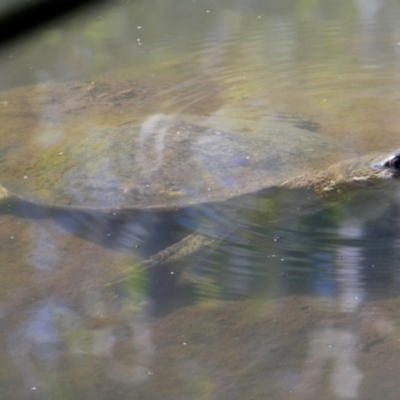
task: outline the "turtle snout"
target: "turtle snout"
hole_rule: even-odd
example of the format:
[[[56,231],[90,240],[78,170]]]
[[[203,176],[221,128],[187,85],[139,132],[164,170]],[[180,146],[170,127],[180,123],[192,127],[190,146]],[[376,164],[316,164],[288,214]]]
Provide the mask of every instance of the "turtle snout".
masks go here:
[[[400,152],[397,152],[393,154],[372,164],[372,167],[377,170],[389,172],[399,177],[400,173]]]
[[[395,154],[392,158],[388,159],[383,165],[383,167],[392,169],[393,170],[397,172],[400,171],[400,154]]]

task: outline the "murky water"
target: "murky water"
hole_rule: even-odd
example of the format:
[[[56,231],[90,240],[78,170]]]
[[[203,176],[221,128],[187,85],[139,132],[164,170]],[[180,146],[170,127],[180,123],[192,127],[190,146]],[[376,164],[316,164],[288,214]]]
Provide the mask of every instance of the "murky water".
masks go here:
[[[399,147],[400,50],[399,3],[388,0],[320,1],[245,1],[227,2],[154,0],[121,3],[90,9],[1,49],[0,112],[0,153],[4,159],[0,183],[20,198],[7,197],[0,206],[0,397],[18,399],[330,399],[397,399],[399,390],[400,284],[398,265],[400,246],[400,181],[367,186],[359,174],[357,186],[345,180],[329,195],[342,170],[337,168],[329,175],[322,175],[330,165],[349,158],[360,160],[371,150],[389,154]],[[200,121],[199,139],[188,136],[178,152],[160,122],[187,119]],[[255,152],[269,153],[269,164],[262,164],[266,175],[274,170],[274,177],[255,187],[234,171],[252,171]],[[187,155],[181,149],[194,157],[188,161],[203,168],[184,185],[167,160],[177,167]],[[187,187],[199,187],[207,175],[220,185],[188,197],[202,201],[179,200]],[[271,148],[267,149],[256,135],[272,123],[283,127],[279,139],[271,135]],[[216,203],[218,193],[243,189],[260,192]],[[235,151],[233,136],[245,141],[253,138],[252,154]],[[137,196],[133,207],[121,209],[118,194]],[[311,137],[322,156],[296,159],[297,155],[309,154]],[[136,148],[124,136],[131,126],[139,132]],[[145,177],[143,186],[131,177],[133,171]],[[156,197],[170,205],[150,208]],[[127,147],[132,154],[132,165],[122,155]],[[88,192],[93,189],[98,196],[88,203]],[[295,181],[276,188],[294,175]],[[169,180],[162,193],[155,190]]]

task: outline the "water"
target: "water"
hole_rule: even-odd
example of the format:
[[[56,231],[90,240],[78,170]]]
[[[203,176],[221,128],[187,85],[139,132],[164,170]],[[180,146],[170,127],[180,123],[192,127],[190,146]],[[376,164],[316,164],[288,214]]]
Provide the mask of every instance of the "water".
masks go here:
[[[0,359],[0,396],[15,399],[134,399],[398,399],[399,288],[399,187],[391,184],[383,188],[364,188],[354,196],[344,191],[328,201],[303,190],[275,189],[229,202],[158,211],[142,210],[57,209],[14,199],[3,202],[0,208]],[[399,147],[399,7],[395,1],[249,1],[225,2],[154,0],[121,3],[90,9],[65,21],[52,24],[22,40],[1,49],[0,148],[14,163],[14,169],[3,169],[8,185],[19,187],[44,169],[60,173],[71,166],[63,159],[66,143],[86,143],[75,155],[78,166],[90,159],[91,131],[134,123],[143,129],[143,151],[134,156],[150,176],[158,171],[168,148],[163,135],[152,135],[152,121],[188,114],[201,118],[247,119],[255,123],[282,123],[307,129],[341,145],[331,156],[335,161],[373,151],[392,151]],[[206,246],[183,246],[172,260],[162,251],[192,235],[201,234]],[[96,148],[102,172],[111,169],[100,147]],[[145,264],[155,254],[161,255],[161,263]],[[172,185],[166,195],[179,196],[179,190]],[[46,197],[45,183],[38,195]],[[315,165],[315,174],[327,166]],[[101,186],[101,176],[92,184]]]

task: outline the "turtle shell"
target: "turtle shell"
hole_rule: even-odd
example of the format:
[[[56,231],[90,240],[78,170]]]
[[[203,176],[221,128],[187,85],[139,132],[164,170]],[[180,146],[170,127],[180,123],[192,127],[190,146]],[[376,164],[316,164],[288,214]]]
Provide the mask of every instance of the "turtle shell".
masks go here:
[[[91,208],[106,210],[121,209],[145,209],[168,210],[194,204],[223,201],[241,195],[280,185],[287,180],[305,173],[323,169],[330,165],[339,154],[343,158],[343,148],[318,133],[295,127],[291,124],[269,120],[255,121],[218,117],[175,116],[162,114],[152,116],[141,122],[127,123],[117,126],[94,126],[89,122],[69,131],[52,127],[30,133],[25,131],[19,140],[12,137],[0,142],[1,165],[0,182],[12,194],[24,199],[42,204],[64,207]]]

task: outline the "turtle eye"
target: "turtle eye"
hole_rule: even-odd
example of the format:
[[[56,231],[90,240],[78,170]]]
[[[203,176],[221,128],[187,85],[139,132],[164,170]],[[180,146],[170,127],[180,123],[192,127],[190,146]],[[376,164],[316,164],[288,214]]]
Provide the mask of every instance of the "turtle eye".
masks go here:
[[[392,158],[385,162],[384,167],[400,171],[400,154],[396,154],[396,155],[392,157]]]

